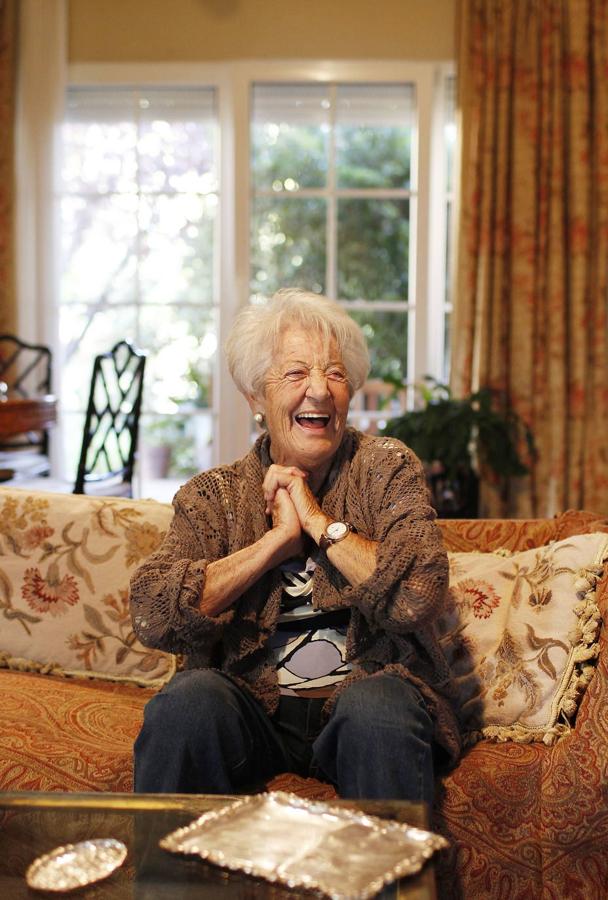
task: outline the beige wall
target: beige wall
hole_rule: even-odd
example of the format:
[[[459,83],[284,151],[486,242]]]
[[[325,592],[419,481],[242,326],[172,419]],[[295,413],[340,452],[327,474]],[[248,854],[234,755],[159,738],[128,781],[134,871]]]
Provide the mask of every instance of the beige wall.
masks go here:
[[[209,61],[231,59],[287,58],[449,60],[455,56],[454,20],[456,0],[302,0],[296,3],[285,0],[69,0],[69,62]]]

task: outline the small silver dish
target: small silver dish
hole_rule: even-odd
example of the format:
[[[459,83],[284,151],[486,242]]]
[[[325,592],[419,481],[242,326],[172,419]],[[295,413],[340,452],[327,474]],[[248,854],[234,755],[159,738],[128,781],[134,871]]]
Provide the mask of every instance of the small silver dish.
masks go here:
[[[26,878],[28,886],[36,890],[65,892],[76,889],[106,878],[125,861],[128,849],[121,841],[110,839],[93,839],[57,847],[52,851],[37,858],[27,869]]]

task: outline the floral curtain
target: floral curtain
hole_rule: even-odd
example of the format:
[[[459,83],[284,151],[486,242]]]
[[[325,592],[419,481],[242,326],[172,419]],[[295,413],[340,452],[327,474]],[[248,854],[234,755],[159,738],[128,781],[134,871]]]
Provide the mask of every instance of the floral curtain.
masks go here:
[[[608,2],[597,0],[459,0],[459,84],[462,133],[460,210],[452,359],[453,389],[458,395],[484,384],[494,388],[530,425],[538,451],[529,476],[506,490],[484,484],[482,515],[543,516],[568,508],[608,509],[608,328]]]
[[[14,147],[15,77],[16,6],[17,0],[0,0],[0,331],[14,331],[16,317],[14,289],[14,236],[13,231],[14,209]]]

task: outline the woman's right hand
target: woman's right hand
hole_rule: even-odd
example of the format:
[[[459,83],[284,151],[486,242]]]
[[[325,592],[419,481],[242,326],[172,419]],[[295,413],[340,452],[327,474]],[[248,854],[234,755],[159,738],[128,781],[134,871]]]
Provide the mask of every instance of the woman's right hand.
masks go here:
[[[295,507],[288,492],[284,487],[276,490],[270,509],[272,528],[265,532],[259,540],[225,557],[209,563],[206,569],[206,575],[200,596],[199,609],[205,616],[216,616],[230,606],[266,572],[280,564],[285,560],[302,554],[304,549],[304,536]]]
[[[283,537],[284,541],[282,558],[287,559],[291,557],[300,555],[304,549],[304,535],[295,506],[286,488],[277,488],[273,498],[270,512],[274,531]]]

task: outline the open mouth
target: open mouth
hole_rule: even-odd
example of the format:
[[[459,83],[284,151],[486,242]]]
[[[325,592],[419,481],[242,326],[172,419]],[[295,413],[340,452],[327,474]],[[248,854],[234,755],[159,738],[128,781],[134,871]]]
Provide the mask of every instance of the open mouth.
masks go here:
[[[307,412],[296,415],[295,418],[296,422],[303,428],[311,430],[322,430],[327,426],[330,420],[330,416],[327,414],[323,414],[310,412]]]

